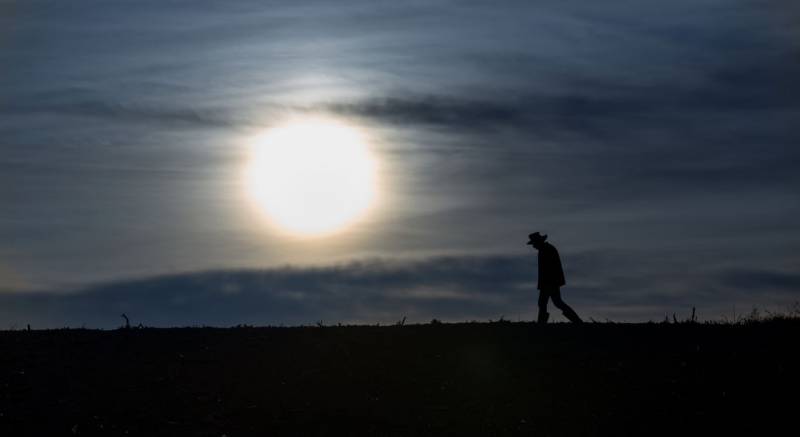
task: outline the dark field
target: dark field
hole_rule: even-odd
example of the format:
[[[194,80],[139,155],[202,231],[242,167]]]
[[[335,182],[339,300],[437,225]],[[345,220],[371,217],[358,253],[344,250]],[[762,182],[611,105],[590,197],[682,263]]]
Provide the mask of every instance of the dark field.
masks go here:
[[[798,407],[798,338],[800,323],[790,321],[734,325],[662,324],[602,324],[537,326],[526,323],[458,324],[367,327],[130,329],[113,331],[69,330],[0,332],[0,436],[38,435],[249,436],[295,435],[300,436],[354,435],[381,436],[449,435],[457,436],[524,435],[764,435],[768,430],[785,429],[783,435],[795,435],[800,418]]]

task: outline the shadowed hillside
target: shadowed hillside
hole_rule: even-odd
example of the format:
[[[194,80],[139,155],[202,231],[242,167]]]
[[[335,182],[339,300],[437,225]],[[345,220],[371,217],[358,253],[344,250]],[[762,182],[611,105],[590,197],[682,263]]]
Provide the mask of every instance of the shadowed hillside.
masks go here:
[[[796,347],[800,324],[793,320],[736,325],[660,324],[602,324],[537,326],[526,323],[452,324],[370,327],[121,329],[115,331],[69,330],[0,332],[0,435],[200,435],[204,436],[283,435],[314,436],[339,435],[400,436],[433,435],[761,435],[766,428],[793,425],[800,354]]]

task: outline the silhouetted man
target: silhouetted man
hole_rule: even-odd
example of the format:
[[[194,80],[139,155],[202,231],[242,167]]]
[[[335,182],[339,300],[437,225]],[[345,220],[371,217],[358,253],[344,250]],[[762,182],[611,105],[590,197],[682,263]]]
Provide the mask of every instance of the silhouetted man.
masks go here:
[[[547,310],[548,300],[552,299],[554,305],[561,310],[564,316],[572,322],[577,323],[582,323],[582,321],[572,308],[567,305],[561,298],[560,287],[565,285],[565,278],[558,252],[554,246],[546,242],[547,236],[536,233],[529,234],[529,242],[525,244],[531,245],[538,250],[538,284],[539,294],[538,305],[539,309],[538,318],[538,323],[542,324],[547,323],[549,316]]]

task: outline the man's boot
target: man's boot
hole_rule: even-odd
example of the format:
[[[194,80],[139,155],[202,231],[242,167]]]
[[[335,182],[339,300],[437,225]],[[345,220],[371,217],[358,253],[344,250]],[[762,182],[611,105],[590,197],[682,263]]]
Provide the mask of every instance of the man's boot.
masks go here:
[[[549,313],[545,311],[540,311],[538,315],[538,323],[541,324],[546,324],[549,318]]]

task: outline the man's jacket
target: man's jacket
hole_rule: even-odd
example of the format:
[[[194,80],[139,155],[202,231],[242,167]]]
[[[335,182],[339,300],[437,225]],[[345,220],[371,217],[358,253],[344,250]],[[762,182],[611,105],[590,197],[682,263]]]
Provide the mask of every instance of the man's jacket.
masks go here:
[[[555,247],[545,241],[538,251],[538,290],[556,288],[565,285],[565,278],[558,252]]]

